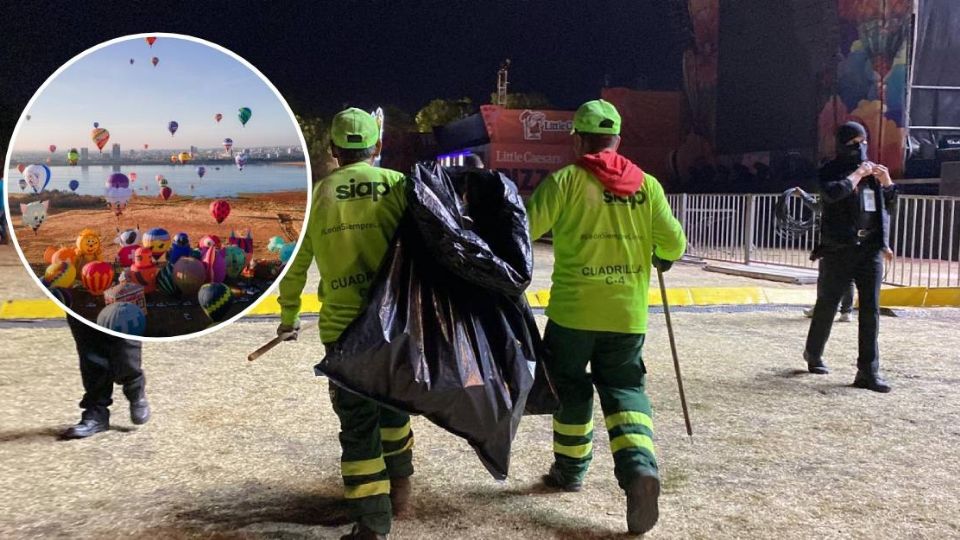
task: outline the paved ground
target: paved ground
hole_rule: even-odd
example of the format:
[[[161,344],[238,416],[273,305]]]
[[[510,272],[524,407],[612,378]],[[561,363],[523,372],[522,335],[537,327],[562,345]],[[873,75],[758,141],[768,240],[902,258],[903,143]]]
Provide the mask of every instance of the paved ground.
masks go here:
[[[880,395],[847,387],[854,374],[855,325],[837,325],[827,352],[835,374],[823,378],[806,374],[798,357],[807,323],[795,310],[676,314],[674,318],[695,429],[693,443],[685,435],[662,317],[653,316],[646,350],[664,484],[661,521],[649,538],[955,538],[960,536],[960,427],[960,378],[957,374],[960,310],[914,311],[899,319],[883,318],[881,341],[884,366],[895,389],[891,395]],[[347,530],[339,497],[337,423],[326,397],[326,381],[313,376],[311,367],[323,353],[317,335],[309,335],[248,364],[244,356],[274,333],[276,319],[245,321],[209,336],[186,342],[147,345],[143,350],[155,420],[140,428],[131,426],[120,391],[110,432],[86,441],[59,442],[53,435],[77,419],[80,384],[70,333],[63,324],[0,325],[5,354],[0,362],[0,538],[60,537],[67,538],[335,538]],[[623,530],[624,500],[613,479],[606,435],[598,432],[594,466],[580,494],[549,494],[537,482],[551,460],[549,418],[527,417],[515,441],[511,477],[504,485],[492,481],[465,443],[416,418],[416,517],[396,524],[395,538],[616,538]],[[22,267],[12,266],[5,247],[0,253],[0,298],[39,296]],[[670,285],[757,284],[682,266],[669,273]],[[545,285],[546,256],[537,248],[538,283]]]

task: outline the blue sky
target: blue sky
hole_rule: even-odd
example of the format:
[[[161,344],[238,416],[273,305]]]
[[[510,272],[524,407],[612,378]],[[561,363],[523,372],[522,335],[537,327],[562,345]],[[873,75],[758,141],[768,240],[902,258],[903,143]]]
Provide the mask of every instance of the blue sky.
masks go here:
[[[30,109],[31,120],[23,123],[13,144],[15,151],[46,149],[51,144],[57,145],[58,155],[73,147],[88,147],[92,153],[97,149],[89,136],[95,121],[110,131],[110,140],[104,151],[119,142],[124,152],[149,144],[151,149],[186,149],[190,146],[217,147],[226,136],[232,138],[237,148],[257,146],[300,146],[296,128],[280,101],[265,83],[245,66],[230,56],[200,43],[161,36],[150,48],[142,37],[116,43],[85,56],[65,70],[47,86]],[[237,115],[240,107],[249,107],[254,113],[246,126],[242,127]],[[166,129],[171,119],[180,123],[174,138]],[[223,113],[223,118],[219,124],[214,119],[215,113]],[[160,60],[155,68],[150,61],[154,56]]]

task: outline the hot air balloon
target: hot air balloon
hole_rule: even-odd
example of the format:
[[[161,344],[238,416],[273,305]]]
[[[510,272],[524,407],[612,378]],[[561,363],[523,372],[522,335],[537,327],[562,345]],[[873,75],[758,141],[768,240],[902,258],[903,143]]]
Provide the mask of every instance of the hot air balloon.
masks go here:
[[[26,166],[23,164],[21,163],[17,165],[17,167],[18,171],[22,174]]]
[[[238,169],[242,171],[247,162],[247,158],[246,154],[240,153],[235,156],[235,162]]]
[[[129,61],[130,65],[132,65],[136,62],[135,61],[132,57]]]
[[[196,170],[198,176],[202,179],[206,172],[206,170],[204,166],[198,166]]]
[[[171,244],[170,234],[163,228],[156,227],[149,230],[144,234],[142,241],[142,246],[151,250],[154,259],[159,259],[163,254],[167,252]]]
[[[238,117],[241,123],[243,127],[248,122],[252,115],[251,109],[247,107],[241,107],[238,112]]]
[[[131,172],[129,175],[130,180],[132,181],[136,181],[138,176],[136,172]]]
[[[151,37],[146,37],[145,40],[148,44],[151,47],[157,39],[156,37],[150,36]]]
[[[26,120],[29,121],[31,120],[31,115],[26,115]]]
[[[109,140],[110,136],[109,132],[104,128],[94,128],[91,133],[91,138],[95,144],[98,148],[101,154],[103,149],[106,145]]]
[[[146,151],[149,147],[149,144],[143,144],[144,151],[145,149]]]
[[[185,164],[191,160],[192,158],[191,154],[187,152],[183,152],[178,155],[178,160],[180,164]]]
[[[126,207],[127,203],[132,195],[132,191],[129,187],[129,178],[125,175],[121,173],[112,173],[106,182],[105,197],[110,207],[114,212],[116,216],[120,216]]]
[[[159,62],[159,58],[155,57],[153,57],[151,61],[151,62],[155,68]]]
[[[80,155],[76,148],[71,148],[67,154],[67,160],[69,165],[73,166],[77,164],[79,160]]]
[[[173,264],[181,257],[191,255],[192,251],[190,244],[189,236],[184,231],[176,234],[173,238],[171,246],[166,255],[169,266]]]
[[[206,281],[206,270],[202,262],[198,259],[191,256],[181,256],[173,266],[173,276],[174,282],[183,295],[187,297],[197,294],[200,288]]]
[[[48,266],[41,281],[47,287],[67,288],[72,286],[76,279],[76,270],[73,264],[69,261],[57,261]]]
[[[83,285],[91,295],[97,296],[102,295],[105,290],[111,285],[114,275],[114,270],[110,263],[102,261],[94,261],[85,264],[82,268],[81,275],[81,281]]]
[[[21,178],[18,182],[18,184],[22,192],[27,186],[27,182],[25,179]]]
[[[233,140],[230,138],[225,138],[223,141],[223,146],[228,153],[231,149],[233,145]]]
[[[102,327],[124,334],[131,335],[142,335],[145,333],[147,324],[145,314],[136,304],[129,302],[122,301],[111,303],[101,310],[97,317],[97,324]]]
[[[238,278],[246,264],[246,258],[245,254],[241,248],[235,245],[230,245],[223,249],[226,261],[226,270],[227,276],[234,279]]]
[[[70,190],[74,192],[78,189],[79,185],[79,184],[78,180],[74,179],[70,180],[70,181],[68,186]]]
[[[165,179],[163,175],[159,175],[159,174],[155,176],[155,179],[158,185],[162,185],[162,181],[166,180]]]
[[[223,116],[221,113],[218,113],[214,115],[214,118],[217,123],[218,123],[222,120]]]
[[[202,286],[198,293],[198,302],[203,310],[213,322],[221,322],[228,317],[233,299],[233,295],[228,287],[222,283],[209,283]]]
[[[27,182],[36,194],[44,190],[50,180],[51,174],[50,168],[42,164],[33,164],[25,168],[23,175]]]
[[[171,134],[171,136],[175,136],[174,135],[178,129],[179,125],[177,121],[170,121],[168,124],[168,130]]]
[[[222,223],[228,216],[230,212],[230,206],[228,202],[222,199],[219,199],[211,202],[209,209],[211,214],[218,224]]]
[[[93,125],[94,128],[99,128],[99,122],[94,122]]]
[[[133,282],[144,287],[144,293],[151,293],[155,288],[157,274],[159,270],[154,261],[160,257],[148,247],[141,247],[134,252],[134,261],[130,268],[130,276]]]
[[[57,147],[56,145],[51,144],[48,148],[51,153],[53,153],[56,151]]]
[[[161,198],[165,201],[169,199],[172,195],[173,193],[171,188],[167,186],[165,186],[160,189],[160,198]]]

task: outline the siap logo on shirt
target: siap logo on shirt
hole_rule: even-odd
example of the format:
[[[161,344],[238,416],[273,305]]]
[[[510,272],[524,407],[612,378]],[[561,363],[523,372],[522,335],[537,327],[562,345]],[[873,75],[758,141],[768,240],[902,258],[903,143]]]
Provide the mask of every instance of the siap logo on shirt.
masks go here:
[[[646,193],[642,191],[638,191],[631,195],[627,196],[619,196],[605,190],[603,193],[603,201],[605,204],[626,205],[630,206],[631,209],[635,209],[636,207],[645,203],[647,198]]]
[[[358,182],[355,178],[351,178],[348,184],[342,184],[335,187],[336,199],[345,201],[370,198],[373,202],[377,202],[381,198],[390,193],[390,187],[386,182],[365,181]]]

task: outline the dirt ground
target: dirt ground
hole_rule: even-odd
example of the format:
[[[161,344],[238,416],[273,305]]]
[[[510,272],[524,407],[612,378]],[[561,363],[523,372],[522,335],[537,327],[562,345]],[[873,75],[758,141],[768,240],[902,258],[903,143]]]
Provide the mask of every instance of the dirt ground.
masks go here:
[[[113,260],[119,247],[114,241],[118,227],[122,230],[139,227],[143,233],[154,227],[162,227],[172,235],[182,231],[187,233],[195,246],[204,235],[215,234],[225,240],[232,230],[242,236],[250,229],[254,239],[254,258],[276,258],[266,250],[268,241],[271,236],[285,236],[278,219],[278,213],[291,216],[298,231],[301,226],[306,206],[306,191],[294,192],[243,195],[224,199],[231,205],[231,212],[223,224],[217,224],[209,212],[210,199],[176,197],[163,201],[154,196],[138,196],[133,199],[119,220],[108,209],[99,207],[93,208],[61,210],[52,205],[46,220],[35,234],[22,224],[20,215],[12,216],[19,245],[31,262],[42,263],[44,250],[49,246],[74,246],[78,233],[85,228],[90,228],[100,234],[103,242],[105,260]],[[289,242],[297,239],[284,238]]]
[[[960,378],[957,374],[960,310],[917,310],[881,320],[882,363],[895,391],[882,395],[849,387],[855,372],[856,325],[836,324],[826,355],[835,372],[827,377],[806,374],[800,354],[808,322],[795,310],[673,314],[694,430],[692,441],[685,435],[663,318],[654,313],[645,351],[664,488],[660,522],[647,538],[957,538],[960,534]],[[57,442],[55,432],[77,421],[81,387],[69,330],[61,323],[0,324],[6,354],[0,362],[0,477],[0,538],[336,538],[348,530],[340,497],[338,425],[327,398],[326,380],[313,376],[312,367],[323,354],[318,335],[311,333],[248,364],[244,356],[273,335],[277,319],[248,319],[211,335],[185,342],[145,345],[144,358],[154,418],[147,426],[132,427],[118,388],[111,431],[85,441]],[[510,478],[502,485],[492,480],[467,445],[421,418],[415,418],[415,517],[395,523],[392,539],[623,538],[625,501],[613,477],[607,436],[598,429],[593,466],[582,493],[547,493],[538,482],[552,460],[549,417],[528,417],[523,420],[514,447]],[[0,260],[0,294],[15,293],[25,271]],[[692,285],[701,269],[682,265],[669,274],[673,286]],[[538,280],[550,269],[538,259]]]

